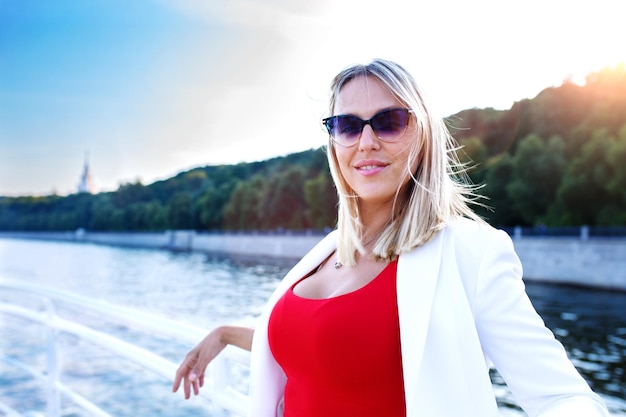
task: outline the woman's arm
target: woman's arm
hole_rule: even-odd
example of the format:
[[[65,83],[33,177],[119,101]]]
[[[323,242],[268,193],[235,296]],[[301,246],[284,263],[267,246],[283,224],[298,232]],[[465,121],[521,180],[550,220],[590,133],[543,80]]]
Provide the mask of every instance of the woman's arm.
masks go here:
[[[182,380],[185,395],[185,399],[189,399],[193,388],[194,395],[198,395],[199,389],[204,383],[204,376],[206,368],[211,361],[228,345],[233,345],[245,350],[250,351],[254,333],[254,329],[245,327],[229,326],[220,326],[212,331],[188,353],[176,372],[172,389],[175,393],[179,388]]]
[[[599,396],[593,392],[569,359],[565,350],[536,312],[526,293],[522,277],[522,268],[509,237],[499,231],[490,242],[484,242],[485,253],[480,263],[480,276],[477,291],[476,323],[483,349],[503,377],[519,403],[530,416],[555,417],[578,415],[600,417],[609,416],[606,408]]]

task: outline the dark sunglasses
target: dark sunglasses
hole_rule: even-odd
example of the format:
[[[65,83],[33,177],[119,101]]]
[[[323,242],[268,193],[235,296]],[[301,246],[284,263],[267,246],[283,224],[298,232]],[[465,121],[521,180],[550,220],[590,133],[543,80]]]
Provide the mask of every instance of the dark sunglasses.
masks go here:
[[[369,125],[380,140],[386,142],[393,142],[399,139],[407,130],[410,119],[411,110],[403,108],[397,108],[380,111],[368,120],[363,120],[356,116],[352,115],[338,115],[329,117],[322,120],[322,121],[333,141],[342,146],[353,146],[358,142],[365,125]]]

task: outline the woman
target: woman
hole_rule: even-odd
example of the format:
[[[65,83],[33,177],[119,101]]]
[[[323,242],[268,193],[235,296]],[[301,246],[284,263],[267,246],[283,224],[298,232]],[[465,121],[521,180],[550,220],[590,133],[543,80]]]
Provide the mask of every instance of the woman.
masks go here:
[[[415,82],[401,66],[388,61],[376,60],[365,66],[354,66],[343,71],[333,80],[329,118],[323,120],[329,134],[328,159],[339,197],[338,230],[328,235],[290,271],[271,297],[255,329],[223,326],[213,331],[187,355],[176,374],[173,390],[177,391],[182,380],[186,398],[199,391],[207,364],[229,343],[252,351],[250,378],[250,415],[264,417],[306,417],[310,416],[481,417],[498,416],[488,370],[493,362],[529,416],[609,416],[605,407],[574,368],[563,349],[534,310],[524,290],[521,266],[507,235],[488,226],[467,207],[474,195],[454,155],[453,143],[443,121],[431,115]]]

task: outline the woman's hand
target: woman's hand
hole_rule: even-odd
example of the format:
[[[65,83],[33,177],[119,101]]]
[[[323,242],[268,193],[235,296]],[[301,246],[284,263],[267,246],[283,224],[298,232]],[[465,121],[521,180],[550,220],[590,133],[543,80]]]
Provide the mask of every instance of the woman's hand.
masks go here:
[[[221,326],[212,331],[188,353],[176,372],[172,389],[175,393],[179,388],[182,380],[185,398],[189,400],[192,388],[194,395],[198,395],[200,387],[204,386],[204,378],[206,369],[209,363],[229,344],[250,351],[251,347],[254,330],[250,328],[230,326]]]

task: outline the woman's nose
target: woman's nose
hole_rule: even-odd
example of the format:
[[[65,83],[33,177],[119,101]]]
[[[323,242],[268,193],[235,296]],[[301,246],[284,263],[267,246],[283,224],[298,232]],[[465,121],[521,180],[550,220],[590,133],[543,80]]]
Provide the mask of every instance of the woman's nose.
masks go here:
[[[369,124],[364,126],[360,136],[359,143],[359,149],[363,150],[370,149],[376,149],[380,147],[380,143],[377,136]]]

